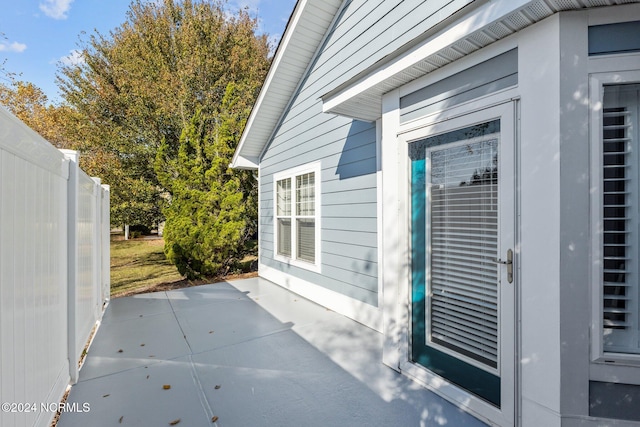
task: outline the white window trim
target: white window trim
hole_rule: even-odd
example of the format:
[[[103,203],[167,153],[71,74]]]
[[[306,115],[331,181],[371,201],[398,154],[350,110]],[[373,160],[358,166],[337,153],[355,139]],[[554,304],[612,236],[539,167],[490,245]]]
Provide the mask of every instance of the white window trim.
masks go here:
[[[601,262],[602,256],[602,240],[603,236],[602,223],[602,207],[603,203],[602,190],[602,116],[604,85],[609,84],[640,83],[640,70],[626,71],[613,70],[608,72],[593,73],[589,75],[589,91],[591,162],[590,184],[591,194],[591,260],[592,311],[591,342],[592,362],[611,364],[621,363],[625,364],[640,365],[640,354],[604,352],[603,344],[603,291],[602,287],[603,267]]]
[[[277,173],[273,175],[273,226],[274,234],[273,251],[275,260],[294,266],[319,273],[321,272],[321,167],[321,162],[314,162]],[[315,208],[315,262],[313,263],[303,260],[297,258],[297,238],[295,230],[295,214],[296,198],[295,177],[301,175],[314,172],[315,200],[314,199]],[[277,214],[277,182],[281,180],[291,178],[291,216],[292,220],[291,231],[291,257],[289,257],[278,254],[278,239]]]

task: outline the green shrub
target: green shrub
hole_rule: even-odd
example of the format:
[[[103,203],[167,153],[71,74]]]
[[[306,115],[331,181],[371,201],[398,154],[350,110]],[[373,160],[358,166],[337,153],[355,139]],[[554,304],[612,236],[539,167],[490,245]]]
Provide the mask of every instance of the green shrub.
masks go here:
[[[215,119],[206,117],[199,110],[182,132],[177,156],[172,159],[169,154],[170,148],[165,144],[161,144],[156,161],[156,170],[162,182],[171,192],[170,201],[164,211],[166,222],[163,234],[167,259],[176,265],[180,273],[191,279],[203,276],[221,276],[227,274],[236,262],[245,252],[245,242],[254,234],[256,227],[256,183],[249,172],[230,170],[229,165],[240,133],[249,110],[242,100],[243,94],[230,84],[223,100],[220,113]]]

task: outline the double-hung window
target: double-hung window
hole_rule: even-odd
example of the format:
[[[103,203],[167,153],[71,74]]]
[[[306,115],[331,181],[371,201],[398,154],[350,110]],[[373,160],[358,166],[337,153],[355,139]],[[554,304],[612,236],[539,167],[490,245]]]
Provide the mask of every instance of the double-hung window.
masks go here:
[[[304,268],[318,270],[320,253],[319,247],[320,239],[320,187],[320,171],[319,164],[313,164],[278,173],[274,177],[275,209],[275,239],[274,250],[276,259]]]
[[[596,356],[615,355],[637,358],[640,353],[640,140],[640,83],[597,82],[592,88],[598,91],[600,99],[595,110],[597,115],[595,130],[598,136],[597,160],[596,186],[600,189],[597,195],[598,205],[595,210],[597,229],[594,251],[597,255],[594,261],[597,290],[596,303],[599,307],[595,314],[599,317],[598,345]]]

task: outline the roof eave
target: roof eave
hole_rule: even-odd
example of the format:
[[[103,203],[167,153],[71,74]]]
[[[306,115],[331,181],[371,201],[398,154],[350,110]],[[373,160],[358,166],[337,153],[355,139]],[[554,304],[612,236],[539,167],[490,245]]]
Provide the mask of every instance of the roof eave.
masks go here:
[[[586,0],[580,3],[574,3],[570,6],[560,0],[553,0],[544,2],[527,0],[499,0],[486,3],[466,14],[460,19],[398,56],[390,56],[375,64],[369,69],[322,96],[323,112],[336,114],[364,121],[374,121],[382,117],[382,96],[416,79],[519,31],[560,11],[589,8],[602,6],[602,0]],[[604,0],[610,5],[620,4],[620,0]]]
[[[276,51],[273,61],[255,104],[251,112],[230,166],[234,168],[241,168],[246,159],[259,159],[272,138],[304,76],[317,53],[344,0],[298,0]],[[317,31],[319,25],[323,29],[322,33],[309,31],[305,22],[312,22]],[[288,79],[279,76],[279,70],[286,66]]]
[[[259,159],[257,156],[255,157],[234,156],[233,162],[230,165],[230,167],[235,169],[250,170],[257,170],[259,166]]]

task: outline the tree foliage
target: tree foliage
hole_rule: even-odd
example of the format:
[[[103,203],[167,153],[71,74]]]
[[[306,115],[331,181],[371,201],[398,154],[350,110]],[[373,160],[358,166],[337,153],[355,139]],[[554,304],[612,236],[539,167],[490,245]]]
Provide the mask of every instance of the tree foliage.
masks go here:
[[[0,84],[0,104],[5,106],[13,114],[51,143],[59,148],[71,148],[74,137],[73,131],[69,128],[69,124],[72,119],[73,113],[72,109],[66,106],[55,106],[49,103],[47,96],[41,89],[31,83],[10,78],[8,85]]]
[[[269,67],[269,47],[266,36],[256,36],[256,21],[243,10],[231,16],[220,1],[173,0],[151,1],[133,0],[125,22],[107,35],[93,34],[82,46],[83,63],[60,66],[58,84],[64,99],[77,115],[74,129],[86,150],[99,152],[103,164],[112,166],[112,217],[121,223],[152,225],[143,220],[157,217],[162,206],[167,218],[165,233],[168,254],[181,252],[180,258],[201,260],[201,265],[192,264],[185,272],[210,274],[229,265],[232,256],[216,239],[222,236],[232,245],[243,240],[236,238],[255,231],[255,220],[240,220],[238,215],[255,215],[257,203],[255,183],[247,174],[226,170],[249,111]],[[199,210],[187,209],[184,201],[196,198],[205,205]],[[183,230],[194,241],[187,243],[171,230]],[[221,251],[225,253],[221,258],[206,260],[206,256],[217,257]],[[198,161],[197,146],[205,150]],[[227,212],[231,199],[235,202],[231,212]],[[195,161],[205,162],[196,168]]]
[[[182,130],[199,107],[207,115],[216,115],[228,83],[249,81],[261,83],[268,67],[268,45],[265,37],[255,37],[256,22],[243,11],[231,17],[226,14],[221,3],[165,0],[161,3],[136,0],[130,6],[127,21],[107,37],[98,34],[91,37],[83,51],[85,63],[61,67],[59,83],[64,98],[86,116],[99,137],[112,148],[128,154],[132,163],[139,162],[143,172],[152,172],[151,163],[161,142],[166,141],[175,153]]]
[[[81,152],[80,161],[82,169],[91,176],[99,176],[104,183],[111,184],[111,213],[116,219],[127,218],[130,223],[151,224],[162,216],[156,199],[157,187],[145,180],[127,173],[123,165],[123,158],[101,145],[91,144],[81,115],[73,108],[67,105],[54,105],[48,102],[48,98],[40,88],[28,82],[14,80],[8,85],[0,84],[0,103],[32,129],[58,148],[72,149]]]
[[[221,103],[222,112],[215,117],[209,117],[199,108],[181,134],[177,157],[173,158],[169,155],[170,147],[165,141],[158,151],[156,159],[156,170],[161,181],[170,190],[171,200],[166,209],[165,254],[177,266],[179,271],[190,279],[203,275],[224,275],[241,253],[246,241],[256,229],[255,218],[250,216],[253,196],[251,190],[254,186],[246,172],[232,171],[229,166],[239,134],[249,113],[246,103],[246,93],[231,82]]]

